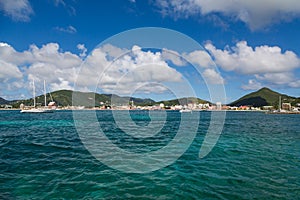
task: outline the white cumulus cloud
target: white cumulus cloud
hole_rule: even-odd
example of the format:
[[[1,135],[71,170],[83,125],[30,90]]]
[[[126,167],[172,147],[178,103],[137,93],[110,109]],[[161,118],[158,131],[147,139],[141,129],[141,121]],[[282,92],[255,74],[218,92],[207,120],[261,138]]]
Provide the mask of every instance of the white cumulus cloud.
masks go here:
[[[256,80],[255,79],[251,79],[249,80],[247,85],[242,85],[242,89],[247,90],[257,90],[261,88],[262,88],[262,84]]]
[[[294,79],[293,73],[289,72],[285,72],[283,73],[268,73],[260,75],[255,75],[255,77],[259,80],[269,82],[278,85],[282,85],[291,83]]]
[[[79,55],[81,56],[79,57],[85,57],[86,55],[87,49],[84,44],[78,44],[77,47],[81,52]]]
[[[116,46],[110,44],[106,44],[98,48],[103,52],[107,54],[106,55],[110,58],[107,59],[115,59],[119,57],[124,55],[125,54],[130,52],[131,50],[123,48],[120,48]]]
[[[129,94],[133,88],[137,88],[141,92],[154,92],[159,93],[167,89],[154,83],[177,82],[182,81],[181,74],[167,64],[161,52],[144,51],[140,46],[133,46],[132,49],[124,49],[108,44],[95,49],[91,53],[84,61],[83,59],[86,55],[86,49],[84,44],[78,44],[77,48],[82,51],[78,55],[68,51],[63,51],[57,43],[48,43],[39,47],[33,44],[26,50],[22,51],[17,51],[9,44],[2,42],[0,44],[0,64],[2,85],[1,88],[12,88],[12,85],[21,86],[30,94],[30,80],[34,78],[38,92],[42,90],[42,83],[45,79],[48,86],[51,91],[61,89],[73,89],[75,81],[78,89],[86,91],[95,89],[98,83],[101,90],[108,93]]]
[[[206,68],[215,66],[214,65],[214,63],[211,57],[206,51],[202,50],[198,50],[188,53],[184,53],[183,55],[185,59],[186,59],[193,64],[197,65],[197,66]]]
[[[162,56],[164,59],[165,60],[171,61],[174,64],[178,66],[185,66],[186,64],[186,63],[183,58],[182,55],[181,55],[177,52],[172,50],[164,49],[162,51]]]
[[[300,88],[300,80],[296,80],[290,83],[289,84],[290,87],[296,88]]]
[[[39,47],[33,44],[26,50],[22,51],[17,51],[10,45],[0,41],[0,68],[1,72],[0,77],[1,82],[0,87],[1,90],[15,90],[22,94],[19,89],[28,90],[27,94],[31,94],[29,85],[30,79],[35,79],[36,84],[42,92],[42,83],[45,79],[51,91],[61,89],[72,89],[76,81],[76,89],[84,91],[94,91],[95,87],[106,93],[114,93],[122,95],[129,95],[135,93],[135,89],[140,93],[159,93],[166,92],[169,85],[175,85],[179,86],[184,80],[182,74],[174,68],[170,66],[168,61],[177,66],[185,66],[189,62],[200,67],[203,78],[210,84],[224,84],[225,80],[215,68],[214,62],[221,68],[226,71],[230,71],[242,76],[253,76],[246,85],[242,85],[242,89],[257,89],[263,85],[277,85],[291,87],[300,87],[300,82],[295,71],[300,67],[299,59],[295,53],[291,51],[283,51],[278,47],[271,47],[266,45],[255,47],[248,46],[246,42],[242,41],[237,43],[234,47],[227,47],[224,49],[218,49],[208,42],[205,46],[211,56],[206,51],[202,50],[179,54],[175,51],[163,49],[162,51],[151,51],[135,45],[130,49],[121,48],[109,44],[96,48],[85,58],[86,54],[86,49],[84,44],[78,44],[77,48],[82,51],[77,54],[67,51],[63,51],[57,43],[48,43]],[[185,71],[185,67],[181,70]]]
[[[291,72],[285,72],[281,73],[268,73],[259,75],[255,75],[255,76],[257,79],[257,80],[261,81],[275,85],[286,86],[294,88],[296,88],[300,87],[300,82],[299,77],[296,76],[295,73]]]
[[[162,54],[159,52],[144,51],[138,46],[133,46],[131,50],[127,49],[123,49],[110,45],[105,45],[102,47],[96,48],[88,57],[80,72],[80,74],[77,80],[77,85],[84,87],[94,86],[99,82],[99,87],[105,92],[126,95],[133,93],[133,88],[139,88],[139,91],[156,93],[166,89],[162,87],[153,87],[145,86],[153,83],[172,82],[180,82],[182,79],[181,74],[169,66],[163,58]],[[83,77],[89,77],[88,80]]]
[[[54,87],[49,89],[54,91],[56,85],[64,86],[60,89],[70,89],[73,85],[79,68],[82,62],[81,58],[77,55],[67,51],[63,52],[62,51],[57,43],[50,43],[46,44],[41,47],[37,47],[36,45],[31,45],[28,50],[21,52],[15,50],[11,45],[2,42],[0,45],[0,60],[1,76],[3,76],[2,80],[6,80],[7,84],[4,88],[10,88],[7,86],[13,85],[18,86],[23,86],[23,89],[29,88],[28,83],[30,79],[35,79],[37,86],[41,84],[43,80],[46,80],[48,84]]]
[[[222,68],[227,71],[235,71],[239,73],[246,74],[271,73],[286,72],[296,69],[300,66],[300,61],[296,54],[292,51],[288,51],[282,52],[281,48],[277,46],[271,47],[266,45],[260,46],[253,48],[248,45],[246,41],[242,41],[237,43],[235,47],[229,48],[228,46],[225,50],[219,49],[209,43],[204,46],[211,54],[214,58],[215,62]]]
[[[224,84],[225,82],[224,78],[220,75],[221,74],[217,72],[213,69],[209,68],[210,69],[205,69],[202,74],[205,79],[206,80],[208,84],[213,84],[215,85],[220,84]]]
[[[290,51],[282,51],[281,47],[275,46],[271,46],[265,45],[254,47],[249,46],[246,41],[239,42],[233,47],[226,46],[225,49],[217,49],[213,44],[209,43],[206,44],[205,47],[211,54],[216,64],[224,70],[227,71],[232,71],[238,74],[243,75],[252,75],[254,79],[250,79],[247,85],[242,85],[242,89],[249,90],[257,89],[263,85],[281,86],[292,87],[298,87],[299,80],[295,75],[297,71],[300,67],[300,59],[294,52]]]
[[[22,77],[22,73],[21,72],[17,66],[11,63],[8,63],[0,59],[0,71],[1,71],[0,75],[0,79],[1,81],[8,80],[14,78],[20,78]]]
[[[249,26],[251,30],[256,30],[261,29],[274,23],[277,23],[281,21],[287,21],[300,16],[300,2],[297,0],[263,0],[265,1],[257,0],[230,0],[232,1],[224,0],[195,0],[191,1],[183,0],[157,0],[156,5],[160,8],[163,15],[170,15],[176,17],[185,17],[201,15],[203,16],[218,13],[224,16],[228,16],[230,19],[234,19],[239,20],[245,23]]]

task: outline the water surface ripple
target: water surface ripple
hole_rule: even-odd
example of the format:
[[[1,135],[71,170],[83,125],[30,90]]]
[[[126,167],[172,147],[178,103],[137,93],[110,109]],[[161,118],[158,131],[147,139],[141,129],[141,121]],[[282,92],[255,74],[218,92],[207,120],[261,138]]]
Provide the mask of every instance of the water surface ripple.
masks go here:
[[[211,153],[203,159],[198,159],[198,153],[209,125],[210,116],[209,112],[192,113],[200,115],[200,122],[197,135],[192,144],[184,154],[173,164],[160,170],[145,174],[124,173],[107,167],[93,157],[82,144],[76,131],[71,111],[59,111],[47,114],[21,114],[17,111],[0,111],[0,199],[122,199],[126,198],[137,199],[299,199],[300,193],[300,115],[269,115],[253,112],[227,112],[226,120],[223,132],[218,142]],[[168,144],[176,134],[180,121],[180,112],[167,112],[167,121],[159,133],[150,138],[133,138],[117,127],[110,111],[96,111],[100,126],[110,140],[120,147],[129,151],[142,153],[159,149]],[[149,117],[147,112],[131,112],[131,118],[140,126],[149,124]]]

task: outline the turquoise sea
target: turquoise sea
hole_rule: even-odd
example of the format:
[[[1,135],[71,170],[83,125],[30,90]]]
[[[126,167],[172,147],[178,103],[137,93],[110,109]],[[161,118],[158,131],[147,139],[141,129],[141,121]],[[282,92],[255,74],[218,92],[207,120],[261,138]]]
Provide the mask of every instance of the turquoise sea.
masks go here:
[[[293,199],[300,199],[300,115],[270,115],[259,112],[227,112],[224,128],[218,142],[210,153],[202,159],[197,156],[210,122],[211,112],[202,112],[184,113],[190,115],[190,120],[200,115],[199,127],[195,138],[184,154],[169,166],[147,173],[128,173],[110,168],[92,156],[83,144],[76,130],[72,111],[58,111],[54,113],[40,114],[27,114],[16,111],[0,111],[0,199],[136,199]],[[147,138],[135,138],[125,134],[118,127],[113,118],[111,111],[96,111],[96,116],[107,137],[115,144],[128,151],[143,153],[159,149],[168,144],[175,136],[180,123],[181,112],[167,112],[165,125],[158,134]],[[145,111],[134,111],[130,113],[133,121],[141,127],[150,123],[149,113]],[[92,111],[78,111],[83,113]]]

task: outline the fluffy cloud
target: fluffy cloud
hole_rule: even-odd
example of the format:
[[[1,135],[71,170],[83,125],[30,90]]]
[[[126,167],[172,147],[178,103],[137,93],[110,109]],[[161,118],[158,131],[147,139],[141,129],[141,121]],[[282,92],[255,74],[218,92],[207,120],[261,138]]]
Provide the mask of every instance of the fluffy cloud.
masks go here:
[[[32,54],[28,51],[21,52],[17,52],[13,47],[6,43],[0,43],[0,59],[5,61],[9,63],[14,63],[12,64],[18,65],[23,64],[29,62],[32,58]]]
[[[296,80],[290,83],[289,84],[290,87],[299,88],[300,88],[300,80]]]
[[[11,17],[13,20],[18,21],[23,21],[25,22],[30,21],[30,17],[33,13],[32,7],[31,6],[28,0],[1,0],[0,3],[0,9],[4,14],[5,15]]]
[[[242,88],[246,90],[250,90],[257,89],[263,85],[278,85],[292,87],[298,87],[299,80],[294,76],[295,72],[300,66],[300,59],[295,53],[291,51],[287,51],[283,52],[280,47],[275,46],[271,47],[266,45],[260,46],[253,48],[247,45],[248,42],[242,41],[237,43],[235,47],[226,47],[223,51],[222,49],[218,49],[210,43],[206,44],[205,47],[210,53],[213,57],[216,64],[226,71],[233,71],[239,74],[246,75],[253,75],[254,79],[250,79],[247,85],[243,85]]]
[[[7,88],[5,90],[20,88],[21,85],[24,88],[30,88],[28,84],[30,79],[34,79],[37,84],[37,89],[44,79],[51,85],[51,90],[54,90],[57,85],[61,86],[60,90],[61,89],[70,89],[74,82],[79,68],[82,62],[81,58],[75,54],[67,51],[63,53],[57,43],[49,43],[44,45],[40,48],[35,45],[31,45],[28,50],[21,52],[16,51],[13,47],[8,44],[4,43],[0,43],[0,66],[1,70],[2,82],[7,82],[5,87],[2,84],[1,88]]]
[[[177,52],[172,50],[164,49],[162,51],[162,56],[164,59],[165,60],[171,61],[174,64],[178,66],[185,66],[186,64],[186,63],[182,57],[182,55],[181,55]]]
[[[197,50],[189,53],[185,53],[184,52],[183,57],[193,64],[197,65],[197,66],[206,68],[208,67],[212,67],[214,66],[214,62],[211,57],[206,51],[202,50]]]
[[[11,63],[8,63],[0,59],[0,85],[1,97],[4,98],[5,96],[5,92],[9,91],[9,92],[11,96],[12,91],[18,90],[19,89],[23,87],[24,85],[22,81],[23,75],[19,68],[15,65]],[[12,98],[16,98],[14,97],[9,97]]]
[[[262,84],[256,80],[255,79],[251,79],[249,80],[247,85],[242,85],[242,89],[247,90],[257,90],[261,88],[262,88]]]
[[[30,46],[30,48],[29,52],[30,52],[32,56],[32,60],[29,61],[34,62],[41,62],[50,63],[56,66],[59,66],[59,68],[65,68],[63,69],[77,67],[81,62],[82,61],[77,55],[67,51],[65,52],[60,52],[60,48],[58,44],[56,43],[49,43],[47,44],[42,46],[42,48],[38,48],[37,46],[33,45]]]
[[[69,85],[71,84],[66,80],[62,79],[64,78],[59,78],[59,82],[50,83],[50,86],[53,91],[64,89],[69,90],[73,90],[73,85]]]
[[[124,55],[125,54],[130,52],[131,50],[126,49],[117,47],[110,44],[106,44],[98,48],[100,50],[105,53],[108,57],[108,59],[112,60]]]
[[[259,75],[255,75],[255,76],[257,79],[258,80],[268,84],[286,86],[296,88],[300,87],[300,81],[297,76],[296,78],[295,75],[295,74],[291,72],[286,72],[284,73],[270,73]]]
[[[22,52],[18,52],[12,47],[8,44],[4,43],[0,43],[0,59],[5,61],[9,63],[12,63],[16,65],[29,65],[33,63],[47,63],[52,64],[56,66],[60,66],[60,68],[71,68],[80,64],[81,60],[77,55],[67,51],[65,52],[60,52],[59,45],[56,43],[49,43],[44,45],[40,48],[35,45],[31,45],[28,50]]]
[[[267,0],[263,1],[257,0],[245,0],[241,1],[233,0],[235,1],[221,0],[214,1],[202,0],[193,1],[181,0],[157,0],[156,5],[160,8],[163,15],[170,15],[176,17],[176,18],[181,17],[196,16],[200,14],[205,15],[219,13],[225,16],[229,16],[231,19],[236,19],[241,21],[245,23],[249,26],[251,30],[255,30],[263,28],[271,24],[276,23],[282,21],[287,21],[294,18],[299,17],[300,13],[300,6],[298,0]]]
[[[208,84],[224,84],[225,82],[221,75],[214,70],[215,69],[210,69],[205,69],[202,74],[205,79],[206,80]]]
[[[165,49],[163,49],[162,54],[163,58],[170,61],[174,64],[178,66],[187,66],[187,62],[188,62],[195,66],[201,73],[206,82],[213,85],[225,84],[225,81],[221,74],[216,71],[215,64],[212,58],[207,51],[203,50],[197,50],[187,53],[185,52],[180,55],[178,52]]]
[[[86,47],[82,44],[77,45],[77,48],[82,51],[78,55],[67,51],[62,51],[57,43],[49,43],[41,46],[31,45],[26,51],[16,51],[13,47],[6,43],[0,43],[0,68],[1,72],[0,79],[1,81],[0,88],[6,90],[14,90],[21,87],[23,89],[27,88],[27,94],[30,94],[30,80],[34,79],[37,87],[37,92],[42,91],[42,83],[45,79],[51,91],[61,89],[73,89],[74,83],[76,83],[76,88],[83,91],[94,90],[97,85],[103,91],[108,93],[125,94],[131,94],[137,91],[147,93],[160,93],[168,89],[161,86],[165,83],[178,83],[182,81],[182,75],[174,69],[170,67],[163,57],[161,52],[156,52],[146,51],[137,46],[133,46],[132,49],[122,49],[108,44],[95,49],[87,56],[83,64],[83,59],[86,55]]]
[[[80,70],[76,79],[76,86],[79,88],[85,88],[88,86],[92,86],[92,85],[96,86],[100,77],[104,76],[104,73],[105,69],[109,67],[110,63],[107,59],[107,54],[100,49],[101,48],[95,48],[86,59],[79,70]],[[103,85],[100,86],[103,87]]]
[[[187,64],[186,60],[187,61],[199,67],[204,68],[213,67],[214,65],[214,63],[209,54],[204,50],[196,50],[192,52],[187,53],[185,52],[181,54],[175,51],[166,49],[163,49],[162,52],[162,56],[164,60],[166,60],[171,61],[174,65],[179,66],[186,66]]]
[[[79,55],[81,56],[79,57],[85,57],[86,55],[87,50],[84,44],[78,44],[77,47],[81,52]]]
[[[151,92],[158,93],[167,90],[163,87],[154,86],[149,88],[149,84],[153,86],[153,83],[174,82],[178,82],[182,81],[181,74],[167,64],[163,58],[162,54],[159,52],[144,51],[138,46],[133,46],[131,50],[118,48],[111,45],[105,45],[94,50],[87,59],[81,70],[76,84],[81,87],[95,86],[98,82],[100,88],[105,92],[126,95],[134,93],[136,89],[147,93]],[[89,77],[88,81],[83,77]]]
[[[255,75],[255,77],[259,80],[269,82],[277,85],[281,85],[288,84],[294,80],[293,74],[290,72],[286,72],[284,73],[268,73],[260,75]]]
[[[227,71],[235,71],[244,74],[272,73],[287,72],[295,69],[300,66],[300,62],[299,59],[295,53],[291,51],[282,52],[281,48],[276,46],[274,47],[266,46],[266,45],[253,48],[247,45],[247,41],[242,41],[237,43],[235,47],[230,48],[228,47],[223,50],[218,49],[210,43],[206,44],[205,47],[211,54],[214,58],[215,62],[222,68]]]
[[[5,62],[5,61],[0,60],[0,72],[1,70],[0,76],[0,80],[4,82],[5,81],[6,81],[10,79],[16,78],[20,78],[22,77],[22,73],[21,72],[17,66],[13,64]]]
[[[228,71],[232,71],[238,74],[253,76],[249,81],[247,85],[242,86],[243,89],[257,89],[263,85],[276,85],[292,87],[300,87],[300,82],[295,72],[300,65],[299,59],[296,54],[290,51],[283,52],[279,47],[260,46],[253,48],[248,46],[246,42],[239,42],[236,46],[223,49],[218,49],[211,44],[204,45],[212,56],[212,58],[206,51],[202,50],[179,54],[179,53],[171,50],[163,49],[161,52],[145,50],[138,46],[134,46],[130,49],[121,48],[108,44],[94,49],[86,58],[83,64],[83,59],[86,55],[86,48],[82,43],[76,46],[80,50],[79,55],[66,51],[62,51],[57,43],[49,43],[41,46],[31,45],[26,51],[16,51],[10,44],[0,42],[0,67],[1,73],[0,78],[1,82],[0,87],[1,90],[14,90],[27,88],[30,91],[29,83],[31,79],[35,79],[37,87],[42,86],[42,81],[45,79],[50,90],[67,89],[74,89],[73,86],[76,82],[76,89],[84,91],[93,90],[97,87],[107,93],[114,93],[124,95],[129,95],[138,91],[140,93],[160,93],[168,91],[168,85],[176,85],[176,87],[184,82],[182,75],[168,64],[170,60],[175,66],[187,66],[187,61],[201,68],[203,78],[210,84],[224,84],[226,80],[216,71],[214,62],[224,70]],[[187,69],[181,68],[184,72]],[[42,87],[38,88],[42,91]]]

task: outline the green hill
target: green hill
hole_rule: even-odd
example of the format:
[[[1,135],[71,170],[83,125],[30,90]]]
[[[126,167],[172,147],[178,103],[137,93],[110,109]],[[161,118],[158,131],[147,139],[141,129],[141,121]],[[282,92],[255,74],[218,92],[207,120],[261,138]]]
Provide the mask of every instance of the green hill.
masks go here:
[[[193,103],[198,104],[203,103],[201,104],[207,103],[211,103],[209,102],[208,101],[193,97],[186,97],[188,98],[184,98],[168,100],[158,102],[158,103],[162,103],[166,106],[183,105],[185,105]]]
[[[167,106],[177,105],[179,104],[183,105],[191,103],[209,103],[209,102],[201,99],[192,97],[177,99],[155,102],[154,100],[147,98],[146,99],[131,97],[122,97],[117,95],[111,94],[100,94],[92,92],[80,92],[68,90],[61,90],[57,91],[51,92],[51,97],[49,93],[46,95],[47,99],[47,102],[54,101],[56,102],[58,106],[69,106],[73,105],[78,106],[84,106],[89,107],[100,106],[102,103],[107,106],[112,105],[118,106],[119,105],[129,105],[133,100],[134,105],[141,106],[152,105],[156,104],[163,103]],[[18,100],[13,102],[13,107],[19,108],[20,104],[22,103],[27,106],[33,105],[33,98],[23,100]],[[36,96],[36,101],[37,105],[44,105],[44,95]]]
[[[51,97],[49,93],[46,95],[47,99],[47,102],[54,101],[56,102],[58,106],[69,106],[73,105],[78,106],[84,106],[89,107],[100,106],[103,102],[103,105],[111,105],[111,103],[121,105],[128,105],[129,101],[133,101],[135,105],[151,105],[155,103],[156,102],[151,99],[145,99],[130,97],[121,97],[117,95],[107,94],[100,94],[92,92],[82,92],[67,90],[61,90],[57,91],[51,92]],[[20,100],[13,102],[13,106],[15,107],[19,107],[21,103],[28,106],[33,105],[33,98],[25,100]],[[36,97],[36,101],[37,105],[44,105],[44,95],[41,95]],[[113,102],[110,101],[112,100]]]
[[[141,106],[152,105],[156,103],[154,100],[147,98],[146,99],[131,97],[126,97],[128,96],[122,97],[117,95],[111,94],[102,94],[105,95],[109,100],[107,101],[111,103],[112,104],[116,104],[114,105],[121,104],[127,104],[132,101],[134,102],[134,106],[135,105]]]
[[[10,104],[9,103],[11,102],[0,97],[0,105]]]
[[[102,104],[108,106],[112,104],[116,106],[119,105],[128,105],[132,100],[136,106],[140,106],[151,105],[162,103],[166,106],[179,105],[179,104],[184,105],[192,103],[210,103],[208,101],[193,97],[184,98],[168,100],[157,102],[151,99],[146,99],[130,97],[122,97],[117,95],[111,94],[101,94],[90,92],[79,92],[68,90],[58,90],[60,91],[51,92],[51,97],[49,93],[47,95],[47,102],[54,101],[60,106],[69,106],[74,105],[90,107],[99,106]],[[278,107],[279,97],[280,95],[282,98],[282,102],[286,102],[290,103],[294,106],[300,103],[300,98],[293,97],[273,91],[268,88],[262,88],[255,92],[248,94],[233,102],[228,105],[233,106],[240,106],[245,105],[258,107],[265,106],[273,106]],[[10,101],[0,98],[0,104],[10,104],[14,106],[12,107],[18,108],[20,105],[22,103],[27,106],[33,105],[33,99]],[[36,96],[37,105],[44,105],[44,95]]]
[[[65,106],[72,105],[72,95],[73,91],[69,90],[60,90],[51,93],[51,97],[49,93],[46,94],[47,100],[47,102],[54,101],[60,106]],[[19,100],[18,100],[12,103],[14,107],[19,107],[22,103],[27,106],[32,106],[33,104],[33,98],[29,98],[31,99]],[[44,95],[41,95],[36,97],[36,104],[39,105],[44,105]]]
[[[92,92],[80,92],[68,90],[59,90],[61,91],[56,91],[50,94],[52,96],[54,101],[60,106],[69,106],[73,105],[78,106],[88,106],[86,107],[100,106],[100,102],[107,103],[108,105],[109,101],[109,97],[105,95]]]
[[[235,101],[229,104],[231,106],[240,106],[245,105],[257,107],[266,106],[273,106],[278,107],[279,100],[279,96],[281,96],[283,102],[291,103],[293,105],[297,105],[295,104],[300,103],[300,98],[297,98],[293,97],[283,94],[281,94],[272,90],[268,88],[264,87],[257,91],[246,95]]]

